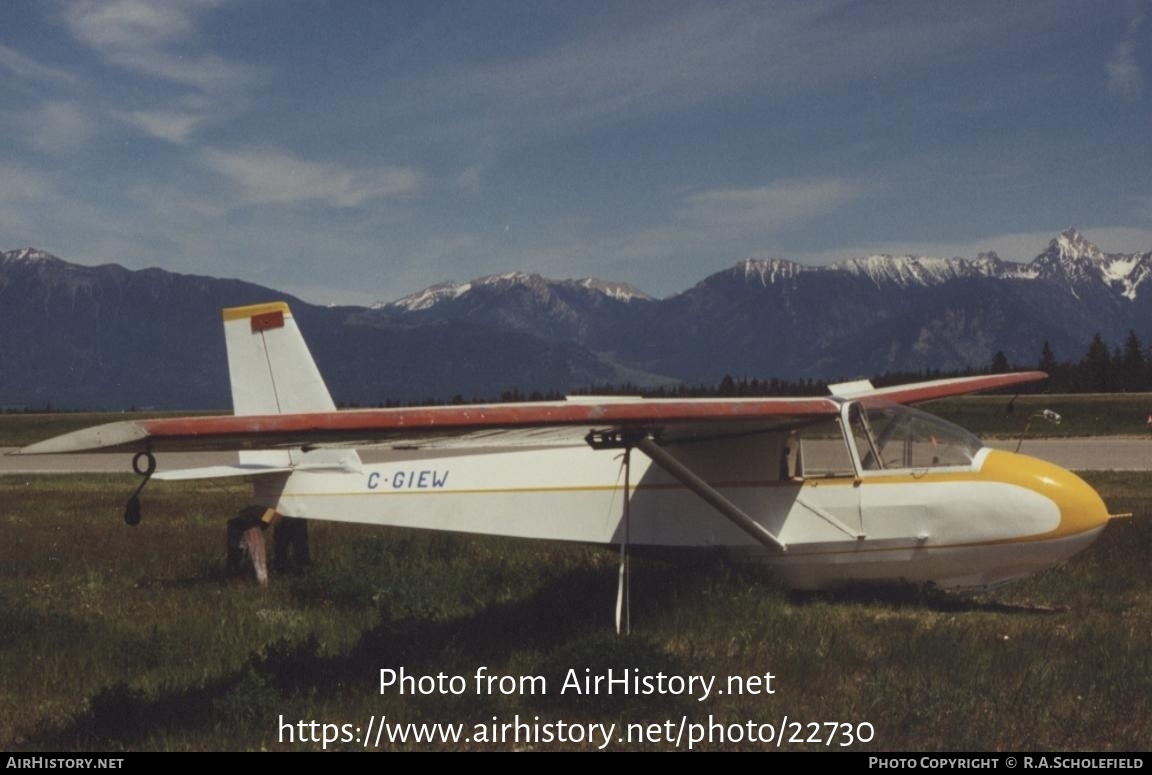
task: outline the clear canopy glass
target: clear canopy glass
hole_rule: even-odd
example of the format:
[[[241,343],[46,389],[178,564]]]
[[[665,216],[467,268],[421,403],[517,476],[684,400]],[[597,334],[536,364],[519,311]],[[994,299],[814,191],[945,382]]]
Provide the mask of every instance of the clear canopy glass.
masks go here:
[[[852,403],[848,409],[848,419],[862,469],[869,471],[934,468],[939,467],[970,467],[978,451],[984,446],[982,441],[969,431],[928,413],[908,406],[871,401]]]

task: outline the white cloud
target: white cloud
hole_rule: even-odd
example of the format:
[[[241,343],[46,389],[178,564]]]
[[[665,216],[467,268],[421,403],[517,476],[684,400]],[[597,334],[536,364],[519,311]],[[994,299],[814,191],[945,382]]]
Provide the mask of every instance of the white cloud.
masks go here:
[[[829,214],[861,198],[870,191],[870,187],[851,180],[836,178],[783,179],[765,186],[753,188],[709,190],[689,196],[684,203],[683,217],[695,226],[713,230],[722,230],[740,234],[769,234],[819,216]]]
[[[24,122],[31,144],[40,150],[53,153],[74,150],[84,143],[96,130],[96,124],[83,109],[74,103],[59,101],[51,101],[43,104],[40,108],[25,115]]]
[[[837,213],[881,189],[879,184],[838,177],[780,179],[762,186],[701,191],[684,196],[659,222],[614,233],[602,233],[575,225],[565,237],[552,230],[542,239],[518,244],[498,253],[505,267],[528,268],[556,276],[570,276],[578,265],[578,273],[628,281],[656,295],[682,290],[677,283],[697,280],[708,272],[718,270],[744,257],[767,257],[772,246],[788,230]]]
[[[188,145],[199,130],[208,125],[221,123],[249,109],[252,90],[268,80],[269,70],[228,60],[210,50],[200,30],[204,16],[222,4],[222,0],[67,0],[62,16],[67,32],[109,64],[163,82],[164,95],[151,104],[135,99],[129,104],[120,96],[121,108],[106,109],[106,114],[151,136],[178,145]]]
[[[98,117],[80,104],[69,100],[47,100],[34,107],[0,111],[0,127],[10,139],[20,138],[29,147],[50,154],[68,153],[81,149],[88,139],[100,130]]]
[[[464,61],[457,67],[390,83],[391,109],[399,116],[447,113],[472,117],[457,128],[475,131],[477,123],[491,132],[562,131],[623,121],[688,108],[740,94],[743,99],[801,94],[814,89],[837,89],[899,71],[903,77],[917,70],[934,70],[1013,45],[1020,34],[1041,35],[1061,22],[1061,13],[1037,14],[1030,7],[999,4],[939,13],[930,10],[893,14],[883,5],[847,4],[837,0],[807,0],[803,2],[701,4],[697,6],[659,4],[659,12],[642,19],[626,5],[602,16],[600,26],[573,25],[575,32],[554,46],[529,48],[532,54],[493,61]]]
[[[396,85],[394,107],[398,114],[418,112],[465,112],[481,123],[494,121],[503,128],[567,127],[621,120],[635,115],[698,103],[745,87],[770,74],[756,43],[777,38],[770,28],[787,24],[770,21],[767,14],[748,14],[741,7],[708,6],[698,12],[662,14],[655,22],[642,25],[629,24],[615,30],[608,21],[605,28],[546,49],[543,53],[497,62],[465,62],[457,69],[414,78]],[[790,15],[783,10],[774,16],[783,20]]]
[[[174,110],[137,111],[123,114],[120,116],[129,123],[135,125],[151,136],[177,144],[185,144],[193,134],[207,119],[203,114]]]
[[[219,197],[214,198],[208,193],[190,191],[175,185],[147,183],[131,187],[127,191],[128,198],[135,203],[139,212],[147,212],[152,219],[164,219],[165,224],[181,223],[200,218],[214,218],[228,214],[228,208],[220,201]],[[159,229],[165,230],[167,225]]]
[[[1130,100],[1137,100],[1143,92],[1143,79],[1141,71],[1135,57],[1135,42],[1130,40],[1119,43],[1114,49],[1112,56],[1107,64],[1107,90],[1110,95]]]
[[[1128,22],[1125,37],[1113,48],[1112,55],[1106,65],[1107,77],[1107,91],[1109,95],[1129,100],[1139,99],[1143,91],[1143,75],[1136,58],[1137,50],[1137,41],[1143,40],[1139,33],[1145,17],[1142,4],[1138,2],[1130,2],[1127,7]]]
[[[51,184],[48,176],[41,172],[19,165],[14,165],[0,162],[0,180],[4,181],[0,189],[0,205],[9,205],[16,202],[40,201],[47,198],[52,190]]]
[[[249,86],[263,79],[264,75],[260,69],[228,61],[217,55],[194,50],[198,31],[199,15],[219,4],[217,0],[76,0],[65,9],[64,20],[73,36],[109,61],[121,67],[154,77],[209,91],[221,91]]]
[[[74,34],[97,49],[110,50],[126,50],[159,45],[187,35],[195,29],[192,13],[205,6],[205,2],[182,2],[175,0],[159,3],[148,0],[75,0],[66,8],[65,19]]]
[[[484,168],[480,165],[473,165],[468,167],[456,177],[455,184],[459,190],[469,191],[477,189],[484,173]]]
[[[248,204],[286,204],[312,202],[335,207],[358,206],[370,200],[407,194],[417,190],[421,181],[420,173],[409,168],[389,167],[355,169],[303,160],[281,152],[260,150],[230,151],[207,149],[200,156],[208,167],[237,183],[243,191],[242,198]]]
[[[29,57],[10,47],[0,44],[0,67],[7,70],[19,78],[47,83],[62,84],[69,84],[75,81],[74,77],[68,72],[45,65]]]

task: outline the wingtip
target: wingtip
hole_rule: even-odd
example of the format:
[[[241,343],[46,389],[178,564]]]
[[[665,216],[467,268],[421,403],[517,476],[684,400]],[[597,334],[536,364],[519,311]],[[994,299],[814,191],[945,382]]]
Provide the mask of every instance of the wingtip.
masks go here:
[[[72,453],[108,451],[132,446],[139,442],[148,438],[148,431],[135,421],[120,421],[83,429],[40,441],[8,453],[14,455],[68,454]]]

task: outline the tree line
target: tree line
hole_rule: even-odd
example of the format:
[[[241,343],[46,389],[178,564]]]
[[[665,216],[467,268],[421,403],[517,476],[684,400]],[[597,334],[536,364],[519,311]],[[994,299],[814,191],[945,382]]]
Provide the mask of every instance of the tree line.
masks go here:
[[[1123,344],[1111,348],[1097,333],[1080,360],[1057,361],[1049,343],[1045,341],[1036,363],[1011,363],[1002,351],[998,351],[986,367],[955,370],[932,369],[889,371],[870,377],[871,382],[878,387],[930,380],[1020,371],[1041,370],[1049,375],[1049,380],[1012,387],[1006,390],[1013,393],[1087,393],[1152,392],[1152,350],[1146,349],[1134,331],[1130,331]],[[812,378],[740,377],[725,375],[719,382],[652,386],[640,386],[632,383],[591,385],[571,391],[575,395],[630,395],[654,398],[761,397],[786,396],[827,396],[830,381]],[[386,402],[380,406],[497,403],[562,400],[564,391],[524,391],[514,388],[503,391],[498,397],[454,395],[449,401],[433,399],[417,402]]]
[[[1067,393],[1103,392],[1107,393],[1152,391],[1152,350],[1145,349],[1135,331],[1129,331],[1124,343],[1110,348],[1099,333],[1095,335],[1085,354],[1079,361],[1065,362],[1057,361],[1048,343],[1044,344],[1037,367],[1050,375],[1044,386],[1046,392]],[[994,359],[993,368],[1000,368],[1003,358],[998,361]]]
[[[987,367],[956,370],[935,369],[891,371],[871,376],[871,382],[878,387],[938,379],[1031,370],[1045,371],[1049,376],[1048,380],[1012,388],[1012,392],[1031,393],[1091,393],[1152,392],[1152,350],[1145,347],[1135,332],[1130,330],[1123,344],[1110,347],[1097,332],[1084,355],[1078,360],[1058,361],[1048,342],[1044,343],[1036,363],[1011,363],[1002,351],[998,351]],[[618,386],[600,385],[581,390],[577,394],[630,394],[664,398],[692,397],[815,396],[828,394],[828,381],[815,379],[741,378],[725,375],[719,383],[641,388],[631,385]]]

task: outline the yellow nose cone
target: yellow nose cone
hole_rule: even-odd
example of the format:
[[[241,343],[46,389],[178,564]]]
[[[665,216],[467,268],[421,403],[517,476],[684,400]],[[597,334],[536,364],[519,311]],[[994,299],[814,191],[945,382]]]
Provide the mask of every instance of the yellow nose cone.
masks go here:
[[[1060,524],[1050,537],[1070,536],[1098,529],[1108,522],[1109,517],[1106,505],[1096,491],[1077,475],[1052,463],[1027,456],[994,449],[987,458],[981,470],[981,474],[995,480],[1028,488],[1048,498],[1056,504],[1060,513]]]

